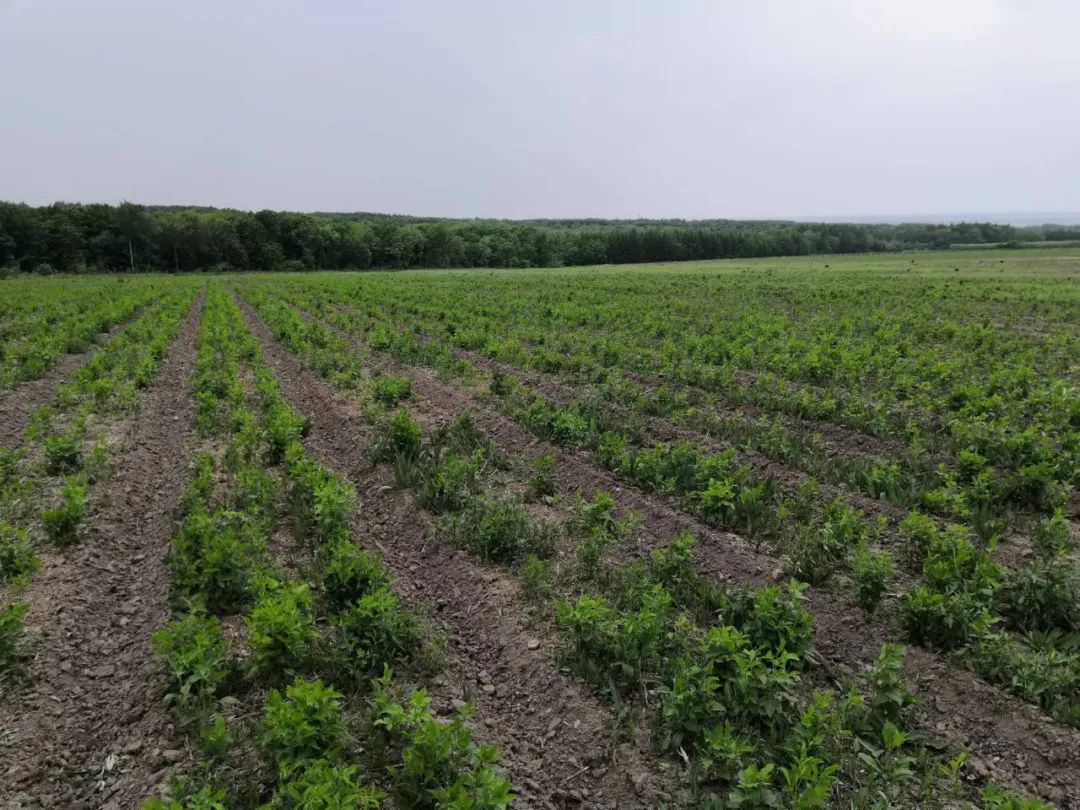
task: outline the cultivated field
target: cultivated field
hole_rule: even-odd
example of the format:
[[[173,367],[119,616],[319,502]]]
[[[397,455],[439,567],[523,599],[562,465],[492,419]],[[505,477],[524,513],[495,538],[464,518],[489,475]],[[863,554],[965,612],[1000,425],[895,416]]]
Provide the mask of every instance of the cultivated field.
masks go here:
[[[1080,808],[1080,257],[1064,249],[834,257],[566,269],[11,279],[0,290],[0,807],[305,808],[934,808]]]

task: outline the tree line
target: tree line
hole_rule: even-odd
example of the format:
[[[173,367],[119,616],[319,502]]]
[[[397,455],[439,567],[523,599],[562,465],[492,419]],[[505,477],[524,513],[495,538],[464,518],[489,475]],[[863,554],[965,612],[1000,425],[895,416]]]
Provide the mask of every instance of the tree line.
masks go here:
[[[535,267],[949,248],[953,244],[996,244],[1080,238],[1080,227],[1018,227],[985,223],[887,225],[718,220],[456,220],[370,214],[293,213],[266,210],[255,212],[219,209],[59,203],[38,207],[0,202],[0,269],[36,273],[229,271],[451,267]]]

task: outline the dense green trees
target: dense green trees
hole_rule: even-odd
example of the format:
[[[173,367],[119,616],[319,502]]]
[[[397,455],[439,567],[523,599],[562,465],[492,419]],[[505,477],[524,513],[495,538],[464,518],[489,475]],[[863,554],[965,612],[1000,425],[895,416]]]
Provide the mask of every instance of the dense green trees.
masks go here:
[[[996,244],[1013,240],[1080,239],[1080,227],[1021,228],[983,223],[943,225],[871,225],[719,220],[444,220],[370,214],[307,214],[268,211],[252,212],[196,208],[55,204],[38,208],[0,202],[0,268],[16,268],[25,272],[60,272],[350,269],[428,267],[512,267],[574,265],[944,248],[952,244]]]

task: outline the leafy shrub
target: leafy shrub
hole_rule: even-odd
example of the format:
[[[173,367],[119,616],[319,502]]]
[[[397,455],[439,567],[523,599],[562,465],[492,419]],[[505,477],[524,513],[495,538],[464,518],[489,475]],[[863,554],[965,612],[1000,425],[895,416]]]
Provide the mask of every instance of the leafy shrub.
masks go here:
[[[308,538],[316,545],[325,545],[348,537],[350,531],[349,518],[355,506],[356,491],[338,476],[330,472],[304,454],[301,445],[293,443],[287,453],[287,465],[292,484],[292,507],[299,536]]]
[[[548,524],[534,522],[521,505],[507,498],[486,499],[477,497],[470,500],[460,512],[443,516],[439,525],[445,535],[454,543],[470,550],[487,561],[510,562],[521,559],[530,554],[548,558],[552,552],[554,543],[554,528]]]
[[[365,784],[360,777],[358,765],[335,765],[323,760],[317,760],[301,770],[298,774],[279,785],[270,803],[266,805],[265,810],[378,810],[384,795],[379,791]]]
[[[192,464],[192,475],[183,497],[182,506],[182,511],[186,513],[192,511],[199,505],[204,505],[208,503],[214,488],[214,471],[215,465],[213,456],[208,453],[200,452],[195,454]]]
[[[25,581],[39,566],[29,535],[23,530],[5,521],[0,520],[0,583]]]
[[[373,394],[376,400],[388,406],[392,406],[405,399],[409,398],[412,392],[410,379],[406,377],[380,377],[375,383]]]
[[[875,661],[868,671],[866,679],[869,692],[869,716],[875,729],[881,730],[887,721],[902,726],[915,702],[915,698],[908,688],[902,673],[903,658],[906,652],[904,646],[893,644],[883,644]]]
[[[539,602],[550,598],[553,593],[553,570],[550,561],[542,559],[535,555],[530,555],[522,562],[519,573],[523,594],[530,600]]]
[[[675,667],[669,682],[662,692],[661,726],[664,731],[662,746],[673,751],[686,745],[699,746],[707,733],[719,723],[730,723],[739,728],[752,728],[769,735],[780,733],[789,727],[796,716],[796,692],[800,679],[794,667],[798,662],[797,655],[784,651],[766,650],[753,646],[748,636],[734,627],[720,625],[708,629],[703,638]]]
[[[360,549],[350,541],[340,540],[332,546],[322,570],[323,586],[327,600],[334,612],[339,612],[371,592],[389,584],[390,574],[378,557],[371,553]]]
[[[287,450],[289,446],[300,441],[302,437],[306,435],[310,427],[310,422],[296,413],[293,409],[280,400],[275,400],[267,410],[265,424],[266,436],[269,447],[266,460],[270,463],[276,464],[285,459]]]
[[[307,664],[309,647],[315,637],[311,599],[307,586],[302,583],[281,584],[271,583],[256,604],[246,621],[252,653],[252,672],[274,680],[280,680],[301,670]]]
[[[1047,556],[1056,556],[1066,553],[1071,547],[1069,524],[1065,516],[1064,510],[1059,507],[1053,514],[1044,518],[1037,523],[1033,534],[1033,538],[1038,548]]]
[[[361,598],[337,617],[336,621],[345,665],[357,679],[363,681],[398,661],[411,658],[421,638],[420,629],[413,615],[402,608],[397,597],[387,587],[382,587]]]
[[[803,606],[807,586],[803,583],[791,582],[784,586],[771,586],[746,593],[742,600],[744,605],[732,607],[727,621],[744,631],[754,646],[775,651],[786,651],[800,658],[810,649],[813,633],[813,617]],[[748,596],[749,606],[744,603]]]
[[[899,529],[906,538],[916,557],[920,559],[928,552],[932,543],[938,536],[937,526],[933,519],[918,512],[911,512],[900,524]]]
[[[496,773],[497,750],[493,747],[476,745],[466,724],[468,707],[460,711],[450,723],[442,723],[432,715],[426,690],[416,690],[405,704],[397,703],[389,693],[389,672],[376,683],[377,690],[372,700],[372,724],[376,732],[375,746],[390,773],[394,789],[402,806],[424,810],[443,808],[468,808],[472,810],[503,810],[511,805],[510,784]]]
[[[81,526],[86,516],[87,506],[87,485],[84,479],[75,475],[66,480],[61,496],[61,505],[52,509],[44,510],[40,515],[47,534],[52,541],[61,545],[68,545],[76,540]]]
[[[615,502],[613,496],[606,492],[596,492],[591,502],[581,503],[575,522],[578,529],[587,534],[594,532],[599,532],[611,536],[616,535],[618,524],[615,515]]]
[[[407,409],[402,409],[391,420],[388,426],[386,434],[377,442],[372,452],[373,461],[389,461],[399,455],[412,460],[419,456],[422,446],[422,435],[420,427]]]
[[[179,593],[189,599],[199,600],[213,613],[231,613],[247,602],[252,594],[250,584],[253,567],[253,558],[262,543],[262,538],[255,535],[253,527],[244,524],[235,513],[219,512],[211,516],[201,511],[196,511],[187,517],[179,535],[174,539],[170,561],[174,575],[174,585]]]
[[[61,435],[46,438],[44,442],[44,454],[46,471],[51,475],[61,475],[78,472],[82,465],[82,456],[78,442],[74,437]]]
[[[885,551],[873,552],[865,542],[857,546],[851,558],[851,573],[857,599],[865,611],[872,613],[878,606],[882,597],[892,582],[895,574],[895,567],[892,557]]]
[[[324,686],[320,680],[307,681],[298,677],[286,689],[285,697],[276,688],[268,695],[263,719],[257,731],[260,746],[283,778],[287,778],[313,762],[325,759],[334,760],[339,756],[345,744],[346,733],[340,702],[343,696],[331,688]]]
[[[734,484],[732,480],[724,478],[720,479],[711,478],[699,496],[699,509],[705,517],[712,519],[723,525],[727,525],[732,519],[734,515],[736,495]]]
[[[933,649],[952,650],[963,648],[977,639],[992,626],[992,618],[981,599],[969,593],[940,593],[926,586],[922,586],[908,593],[905,599],[902,616],[902,623],[908,637],[914,642]]]
[[[565,655],[568,664],[586,679],[597,685],[617,693],[640,685],[642,672],[655,670],[665,647],[668,624],[672,617],[673,609],[670,595],[660,586],[656,586],[644,595],[640,608],[633,613],[619,614],[602,599],[583,596],[575,603],[563,602],[558,606],[557,623],[567,637],[568,645]]]
[[[1013,629],[1024,631],[1044,631],[1056,629],[1068,632],[1080,630],[1080,573],[1075,564],[1062,557],[1037,558],[1025,567],[1008,571],[1003,584],[996,596],[996,608]]]
[[[945,530],[934,537],[926,554],[923,570],[927,584],[933,589],[943,593],[966,592],[986,599],[992,596],[998,587],[1002,576],[1002,568],[986,553],[971,544],[969,531],[962,526],[948,525]]]
[[[861,512],[852,508],[838,498],[827,504],[820,519],[798,530],[790,553],[793,575],[812,584],[821,584],[831,576],[850,552],[866,539],[867,529]]]
[[[166,697],[166,703],[175,707],[185,719],[191,719],[206,712],[230,676],[228,657],[228,643],[218,622],[213,618],[194,612],[190,612],[154,634],[153,648],[165,665],[169,676],[170,690]]]
[[[530,500],[538,500],[542,498],[553,496],[557,490],[556,474],[554,457],[550,454],[545,454],[535,461],[533,473],[529,480],[528,487],[528,495]]]

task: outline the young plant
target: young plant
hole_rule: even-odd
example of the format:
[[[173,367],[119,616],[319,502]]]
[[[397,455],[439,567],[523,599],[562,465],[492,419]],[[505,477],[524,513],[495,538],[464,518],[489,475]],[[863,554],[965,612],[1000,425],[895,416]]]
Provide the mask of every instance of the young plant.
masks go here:
[[[23,636],[23,620],[30,606],[23,604],[14,604],[0,609],[0,687],[2,687],[5,679],[14,667],[18,659]]]
[[[390,584],[390,574],[380,560],[374,554],[361,550],[353,542],[342,539],[332,545],[322,570],[323,587],[326,598],[333,612],[340,613],[350,605],[372,592]]]
[[[554,457],[550,454],[546,454],[538,458],[534,466],[533,473],[529,480],[528,487],[528,496],[530,500],[535,501],[553,496],[557,490],[556,474]]]
[[[511,803],[510,784],[496,773],[497,751],[492,747],[475,745],[466,721],[469,715],[469,707],[465,707],[448,723],[441,722],[432,715],[427,691],[417,689],[406,703],[398,703],[389,693],[389,672],[376,682],[376,692],[371,702],[372,724],[375,730],[375,749],[385,763],[400,804],[418,810],[439,810],[443,808],[468,808],[472,810],[505,810]]]
[[[385,795],[378,790],[364,783],[357,765],[336,765],[323,760],[316,760],[279,785],[270,803],[264,806],[264,810],[378,810]]]
[[[340,638],[340,647],[345,667],[361,683],[399,661],[413,658],[421,639],[420,629],[413,615],[402,608],[396,596],[384,586],[360,599],[337,617],[336,624]]]
[[[373,393],[374,398],[388,407],[391,407],[412,396],[411,381],[406,377],[382,377],[375,381]]]
[[[857,546],[851,558],[851,574],[856,596],[862,608],[868,613],[872,613],[877,609],[882,597],[892,583],[895,573],[895,565],[891,556],[887,551],[872,551],[867,543],[863,542]]]
[[[82,465],[82,457],[78,442],[75,438],[65,435],[48,437],[44,442],[45,469],[51,475],[62,475],[79,472]]]
[[[77,539],[87,511],[87,483],[80,475],[67,478],[61,494],[61,504],[56,508],[44,510],[40,515],[47,534],[52,541],[63,546],[69,545]]]
[[[166,697],[166,703],[174,707],[185,722],[205,716],[231,674],[228,658],[228,643],[218,622],[213,618],[193,611],[174,621],[167,627],[155,633],[153,640],[154,650],[166,666],[170,683],[170,690]]]
[[[33,545],[27,532],[5,521],[0,520],[0,583],[23,583],[38,569],[39,561],[34,552]]]
[[[298,677],[287,687],[285,697],[275,688],[268,696],[263,720],[256,733],[260,746],[270,762],[274,764],[280,777],[287,779],[318,760],[336,760],[343,751],[346,740],[346,732],[340,703],[343,695],[317,680],[307,681]]]
[[[315,638],[311,599],[307,586],[301,583],[282,584],[271,581],[246,620],[252,653],[251,666],[253,673],[273,681],[279,681],[304,669],[308,661],[310,647]]]

